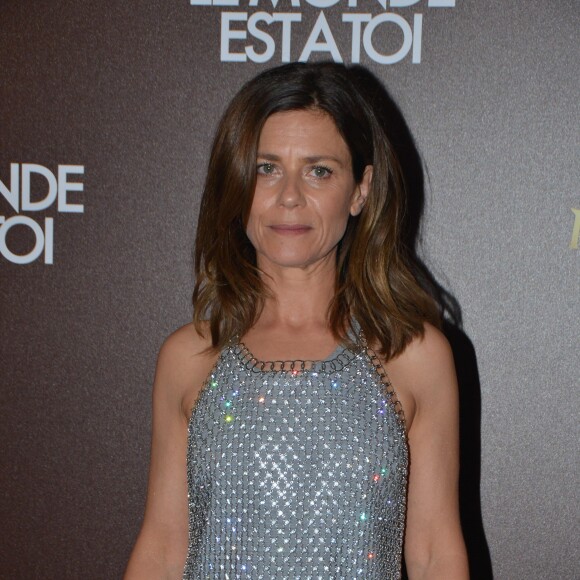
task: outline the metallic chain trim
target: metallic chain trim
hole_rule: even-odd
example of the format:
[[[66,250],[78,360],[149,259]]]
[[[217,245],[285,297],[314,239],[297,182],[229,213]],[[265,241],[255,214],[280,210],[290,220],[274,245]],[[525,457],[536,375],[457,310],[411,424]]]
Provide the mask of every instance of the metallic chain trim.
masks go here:
[[[312,360],[288,360],[262,361],[256,358],[243,342],[237,342],[231,347],[234,354],[241,359],[246,369],[255,372],[279,372],[284,373],[288,372],[292,373],[310,371],[315,370],[321,372],[339,372],[345,368],[359,353],[347,348],[343,348],[341,352],[335,357],[329,360],[316,361]]]

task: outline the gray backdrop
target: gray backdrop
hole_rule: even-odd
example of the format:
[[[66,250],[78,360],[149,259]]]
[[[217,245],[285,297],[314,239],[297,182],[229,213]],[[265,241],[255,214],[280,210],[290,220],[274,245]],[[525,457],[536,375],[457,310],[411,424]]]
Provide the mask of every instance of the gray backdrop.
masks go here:
[[[120,578],[139,525],[145,497],[150,429],[150,389],[156,353],[165,335],[191,318],[191,254],[198,204],[212,135],[222,109],[243,81],[284,59],[357,58],[385,83],[405,122],[409,178],[424,199],[420,252],[436,280],[456,298],[463,316],[463,330],[449,324],[448,331],[456,356],[462,391],[462,507],[474,578],[523,579],[578,578],[578,376],[579,260],[578,3],[571,0],[444,1],[410,0],[311,1],[229,0],[229,6],[191,5],[185,0],[83,2],[38,0],[34,2],[1,0],[0,7],[0,187],[1,405],[0,578]]]

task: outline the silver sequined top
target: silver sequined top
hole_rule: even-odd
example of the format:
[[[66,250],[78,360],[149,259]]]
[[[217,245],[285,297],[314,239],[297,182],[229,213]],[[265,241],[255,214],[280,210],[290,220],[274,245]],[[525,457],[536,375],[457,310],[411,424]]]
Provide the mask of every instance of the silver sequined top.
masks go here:
[[[278,579],[311,580],[348,579],[381,580],[401,578],[401,562],[406,503],[408,452],[404,420],[392,389],[376,356],[362,345],[355,349],[342,347],[326,361],[259,363],[241,343],[224,348],[201,392],[189,422],[187,461],[189,512],[189,549],[183,579]]]

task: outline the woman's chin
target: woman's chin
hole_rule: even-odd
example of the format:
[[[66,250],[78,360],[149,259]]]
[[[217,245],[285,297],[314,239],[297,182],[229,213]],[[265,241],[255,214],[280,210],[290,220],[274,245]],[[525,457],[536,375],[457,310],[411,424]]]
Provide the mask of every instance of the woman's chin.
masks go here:
[[[282,254],[262,256],[258,256],[258,265],[262,271],[267,271],[272,268],[277,269],[290,269],[305,270],[314,269],[327,263],[334,263],[328,254],[324,255],[300,254],[293,253],[291,254]]]

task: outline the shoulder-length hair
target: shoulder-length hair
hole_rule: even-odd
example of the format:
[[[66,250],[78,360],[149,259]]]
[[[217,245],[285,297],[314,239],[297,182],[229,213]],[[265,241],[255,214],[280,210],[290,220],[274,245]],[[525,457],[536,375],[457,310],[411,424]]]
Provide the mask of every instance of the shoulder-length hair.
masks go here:
[[[338,247],[335,295],[328,308],[328,323],[336,338],[347,342],[354,318],[360,326],[369,345],[377,345],[382,355],[388,358],[398,355],[415,336],[422,335],[425,320],[439,326],[439,312],[432,298],[419,284],[411,272],[408,253],[400,239],[406,202],[400,167],[388,138],[373,96],[366,93],[355,70],[336,63],[294,63],[267,70],[245,84],[233,99],[221,119],[213,145],[200,209],[195,248],[194,324],[201,334],[208,319],[213,349],[221,349],[234,337],[242,337],[256,322],[262,310],[268,291],[256,262],[256,253],[245,232],[256,183],[256,161],[259,137],[265,121],[274,113],[297,110],[320,111],[330,116],[350,150],[354,180],[360,184],[366,165],[373,165],[372,182],[366,203],[358,216],[349,218],[345,234]]]

